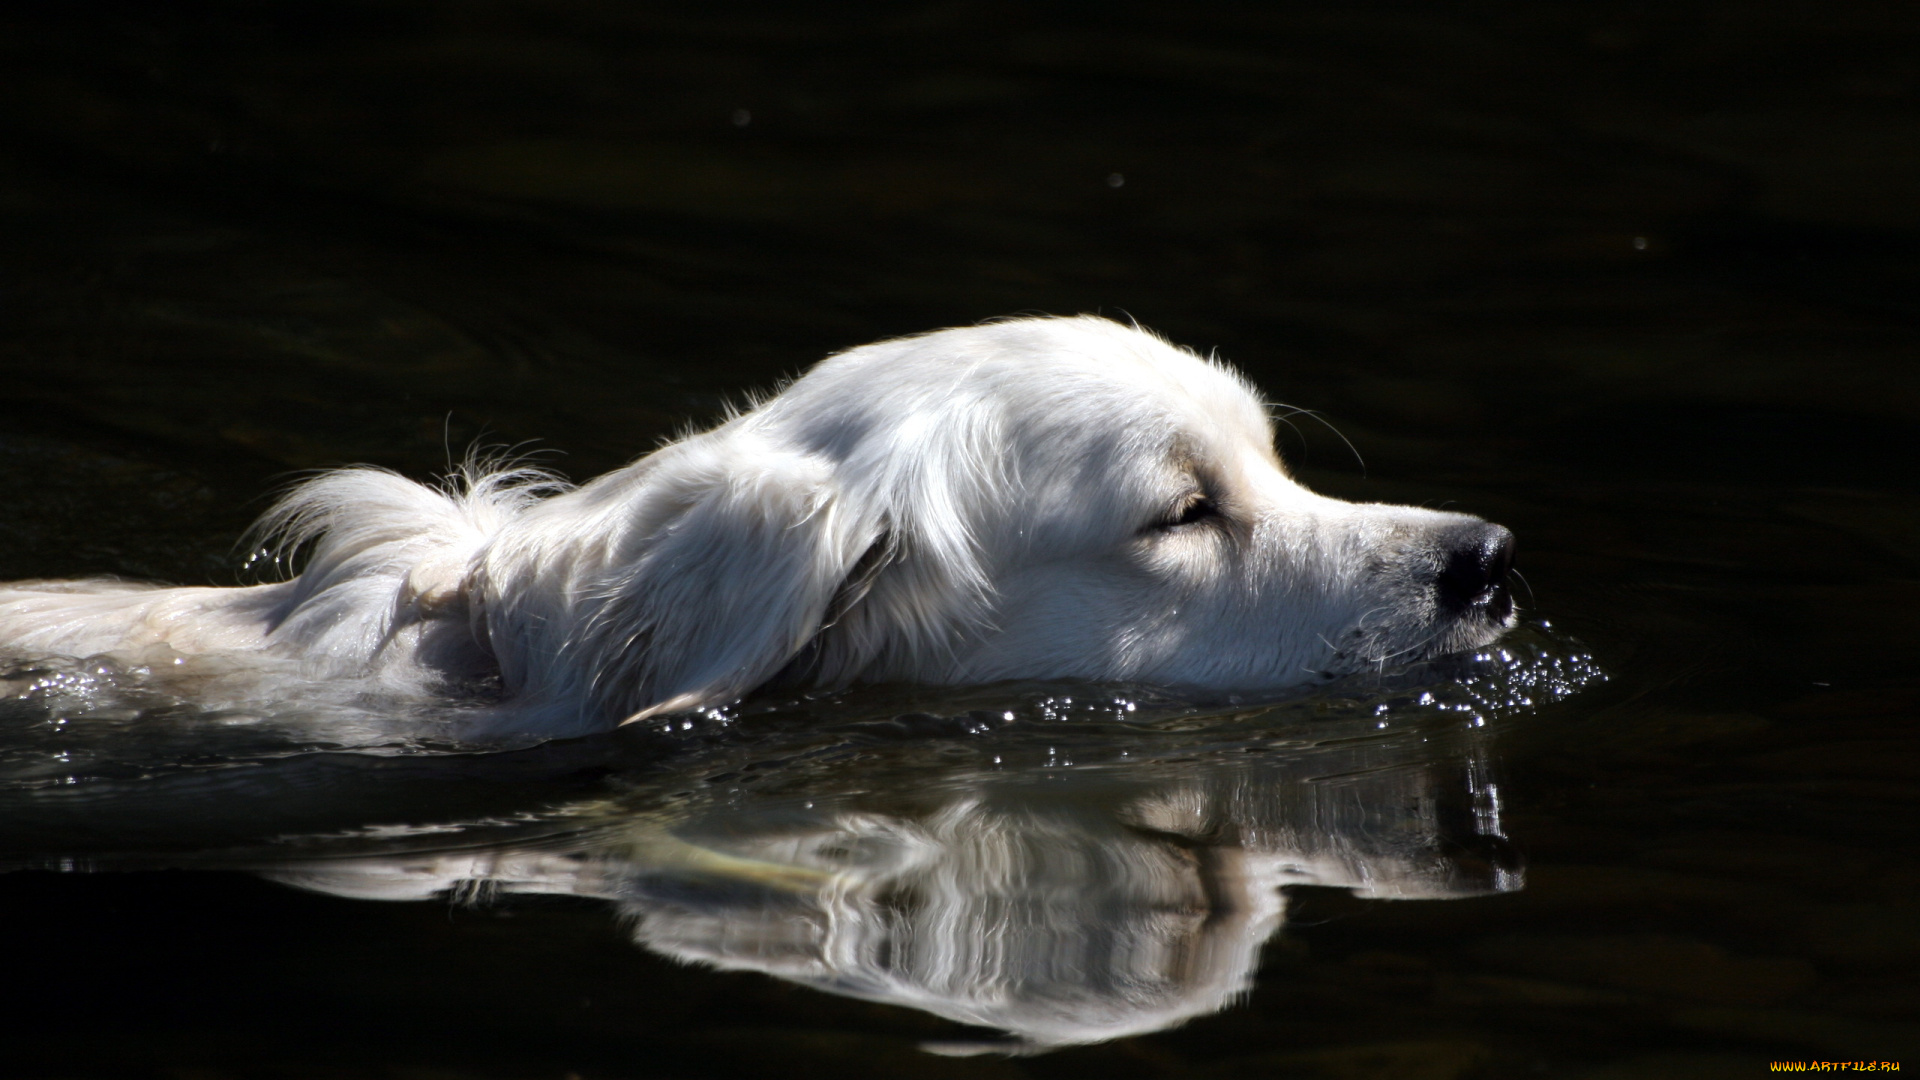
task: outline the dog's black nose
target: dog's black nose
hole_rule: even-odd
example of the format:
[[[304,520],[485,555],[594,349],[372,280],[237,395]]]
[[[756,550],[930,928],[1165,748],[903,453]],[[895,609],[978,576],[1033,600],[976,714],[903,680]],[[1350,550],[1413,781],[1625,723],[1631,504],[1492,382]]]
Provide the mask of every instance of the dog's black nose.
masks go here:
[[[1487,523],[1476,523],[1461,528],[1448,537],[1441,551],[1445,560],[1436,582],[1437,599],[1442,609],[1463,614],[1471,610],[1481,611],[1492,620],[1503,621],[1512,613],[1512,603],[1506,580],[1513,561],[1514,536],[1507,528]]]

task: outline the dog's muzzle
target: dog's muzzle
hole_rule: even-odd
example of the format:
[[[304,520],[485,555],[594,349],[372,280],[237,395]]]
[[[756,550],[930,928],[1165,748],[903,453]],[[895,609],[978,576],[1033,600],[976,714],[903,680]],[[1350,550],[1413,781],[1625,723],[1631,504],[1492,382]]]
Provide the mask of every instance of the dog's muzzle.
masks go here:
[[[1495,625],[1502,625],[1512,615],[1513,605],[1507,579],[1512,566],[1515,542],[1513,534],[1504,527],[1488,523],[1476,523],[1461,528],[1448,537],[1442,549],[1445,562],[1436,580],[1436,597],[1441,610],[1462,618],[1477,617]]]

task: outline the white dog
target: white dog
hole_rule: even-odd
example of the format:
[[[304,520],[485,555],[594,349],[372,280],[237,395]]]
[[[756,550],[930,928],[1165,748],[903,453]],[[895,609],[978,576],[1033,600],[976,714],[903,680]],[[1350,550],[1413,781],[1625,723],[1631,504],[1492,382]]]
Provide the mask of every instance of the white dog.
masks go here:
[[[343,469],[305,482],[262,522],[288,545],[311,545],[305,571],[289,582],[241,588],[160,588],[113,581],[37,582],[0,587],[0,649],[14,656],[111,656],[153,665],[209,655],[262,676],[256,693],[295,693],[287,679],[361,679],[396,692],[429,694],[497,678],[508,727],[531,735],[573,735],[655,714],[729,702],[769,683],[829,687],[878,680],[952,684],[1066,677],[1212,689],[1271,689],[1487,644],[1512,623],[1509,532],[1468,515],[1321,498],[1290,480],[1275,453],[1267,409],[1235,373],[1140,330],[1085,316],[1007,321],[872,344],[831,357],[766,403],[573,490],[528,471],[475,472],[446,492],[370,468]]]

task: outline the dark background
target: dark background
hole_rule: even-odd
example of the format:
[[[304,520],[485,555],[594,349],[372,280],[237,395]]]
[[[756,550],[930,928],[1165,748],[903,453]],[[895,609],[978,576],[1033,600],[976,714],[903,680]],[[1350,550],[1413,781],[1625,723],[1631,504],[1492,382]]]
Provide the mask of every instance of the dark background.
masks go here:
[[[453,3],[15,3],[0,13],[0,576],[114,573],[196,583],[239,580],[233,540],[288,471],[364,460],[427,476],[476,440],[544,446],[577,478],[607,469],[839,347],[1014,312],[1127,314],[1199,350],[1217,348],[1278,400],[1324,414],[1365,458],[1310,420],[1282,433],[1284,453],[1316,487],[1349,497],[1458,505],[1514,527],[1537,613],[1580,635],[1615,676],[1607,688],[1505,735],[1513,837],[1532,863],[1528,891],[1495,900],[1391,906],[1308,897],[1249,1006],[1167,1035],[1034,1059],[935,1060],[912,1049],[938,1022],[743,977],[697,973],[641,957],[587,904],[492,913],[327,900],[228,875],[15,875],[0,881],[19,1068],[37,1075],[624,1075],[1663,1076],[1752,1075],[1772,1057],[1893,1057],[1920,1044],[1915,635],[1915,421],[1920,418],[1920,22],[1910,4],[1849,2],[753,5],[461,0]],[[571,1004],[580,988],[625,1007],[606,1021]]]
[[[1279,396],[1391,437],[1446,438],[1450,456],[1549,431],[1583,469],[1811,479],[1831,466],[1806,443],[1846,444],[1848,472],[1892,476],[1910,412],[1920,141],[1915,119],[1916,21],[1905,4],[1658,4],[886,5],[732,6],[466,1],[455,3],[22,4],[4,16],[9,391],[16,409],[80,414],[102,426],[294,467],[351,459],[430,469],[477,430],[560,445],[588,472],[624,461],[689,414],[855,342],[1017,311],[1124,313],[1250,367]],[[1725,418],[1735,447],[1696,434]]]

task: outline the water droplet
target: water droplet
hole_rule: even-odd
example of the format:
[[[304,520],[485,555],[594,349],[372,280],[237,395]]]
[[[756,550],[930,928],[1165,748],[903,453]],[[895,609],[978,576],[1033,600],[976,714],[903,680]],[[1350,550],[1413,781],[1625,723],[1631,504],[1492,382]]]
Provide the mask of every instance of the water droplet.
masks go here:
[[[744,108],[738,108],[733,111],[731,115],[731,122],[736,127],[743,128],[749,125],[752,120],[752,115],[750,111]]]
[[[1115,172],[1109,174],[1106,179],[1106,183],[1109,188],[1117,189],[1123,186],[1125,182],[1125,178],[1122,173]]]

